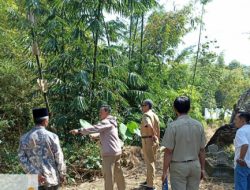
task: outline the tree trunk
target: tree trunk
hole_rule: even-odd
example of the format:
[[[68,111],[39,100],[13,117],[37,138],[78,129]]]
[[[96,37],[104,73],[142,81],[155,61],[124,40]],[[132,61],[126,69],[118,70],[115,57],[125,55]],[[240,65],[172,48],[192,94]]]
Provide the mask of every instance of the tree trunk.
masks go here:
[[[104,19],[104,16],[103,18],[103,22],[105,30],[105,32],[106,36],[109,49],[110,49],[110,40],[108,32],[108,27]],[[114,62],[113,58],[112,53],[111,54],[109,50],[108,52],[110,53],[110,59],[112,66],[113,68],[114,66]]]
[[[192,85],[194,85],[195,81],[196,72],[198,60],[199,59],[200,45],[202,30],[202,26],[204,11],[204,3],[202,6],[201,20],[200,23],[201,21],[200,26],[199,33],[198,46],[196,56],[195,62],[194,71],[192,79]]]
[[[42,68],[39,58],[39,53],[40,55],[38,45],[36,39],[36,35],[34,29],[35,18],[34,13],[29,10],[28,13],[28,18],[33,25],[31,29],[32,40],[33,42],[33,48],[32,46],[33,53],[35,56],[38,68],[39,78],[41,80],[43,80],[42,69]],[[48,101],[47,94],[46,92],[42,92],[43,94],[44,99],[46,107],[48,110],[48,112],[50,112],[49,105]]]
[[[97,58],[98,48],[99,32],[100,29],[99,26],[98,26],[95,32],[94,39],[94,48],[93,63],[93,68],[92,83],[92,91],[95,87],[96,78],[97,70]],[[96,18],[97,21],[100,22],[101,10],[101,3],[99,0],[99,2]]]
[[[144,15],[142,12],[141,19],[141,32],[140,47],[140,63],[142,69],[143,60],[142,56],[143,50],[143,40],[144,26]]]
[[[90,112],[91,123],[93,122],[94,118],[94,111],[93,111],[95,106],[94,104],[95,92],[98,69],[97,57],[98,55],[98,43],[100,30],[100,26],[101,20],[100,21],[101,13],[101,0],[99,0],[98,5],[98,7],[96,12],[95,19],[96,19],[98,23],[98,27],[96,29],[93,33],[94,43],[93,63],[93,69],[91,85],[90,92]]]
[[[133,21],[133,17],[132,4],[132,0],[130,0],[130,12],[131,10],[130,16],[130,20],[129,35],[129,52],[128,55],[130,61],[131,58],[131,49],[132,35]]]
[[[134,49],[134,42],[136,37],[137,31],[138,22],[139,18],[137,17],[135,25],[134,36],[133,37],[132,48],[131,53],[131,57],[133,57]]]
[[[129,55],[128,56],[130,61],[131,57],[131,49],[132,39],[132,35],[133,21],[133,17],[131,14],[130,18],[130,22],[129,37]]]

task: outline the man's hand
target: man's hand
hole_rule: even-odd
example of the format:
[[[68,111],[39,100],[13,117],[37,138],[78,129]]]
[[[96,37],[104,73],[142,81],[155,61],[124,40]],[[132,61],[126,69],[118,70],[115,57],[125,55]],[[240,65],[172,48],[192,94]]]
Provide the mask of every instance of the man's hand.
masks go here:
[[[90,139],[94,141],[98,141],[100,138],[100,137],[99,133],[94,133],[89,135]]]
[[[44,185],[46,182],[46,178],[42,175],[39,174],[38,176],[38,180],[39,184]]]
[[[64,183],[65,179],[66,181],[66,176],[60,176],[60,183]]]
[[[78,134],[78,129],[74,129],[68,132],[72,134],[74,135]]]
[[[153,142],[158,142],[158,137],[155,135],[153,136],[152,137]]]
[[[200,180],[205,180],[206,179],[205,174],[205,170],[201,170],[201,175]]]
[[[241,159],[237,159],[236,161],[240,166],[245,167],[248,165],[246,163],[245,160]]]
[[[167,177],[167,172],[165,175],[163,172],[162,177],[162,185],[164,183]]]

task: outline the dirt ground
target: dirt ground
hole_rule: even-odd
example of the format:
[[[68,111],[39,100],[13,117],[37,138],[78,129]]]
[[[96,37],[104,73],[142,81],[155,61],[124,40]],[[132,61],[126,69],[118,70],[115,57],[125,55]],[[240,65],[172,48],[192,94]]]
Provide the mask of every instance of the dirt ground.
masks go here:
[[[132,160],[132,162],[126,164],[131,167],[129,167],[123,168],[125,178],[126,182],[126,189],[129,190],[143,190],[143,188],[140,188],[140,183],[145,181],[145,171],[146,171],[144,162],[140,158],[140,149],[136,147],[130,147],[125,149],[125,155],[128,150],[133,153],[132,154],[132,155],[125,156],[130,160]],[[233,184],[231,183],[224,183],[220,181],[212,179],[207,177],[207,179],[202,181],[201,182],[200,186],[200,190],[233,190]],[[66,190],[104,190],[103,185],[104,183],[103,178],[98,178],[91,182],[87,182],[71,186],[67,186],[62,189]],[[158,190],[162,189],[161,184],[162,164],[162,160],[163,154],[159,152],[156,167],[156,189]],[[209,139],[212,135],[214,131],[215,130],[210,128],[206,130],[207,139]],[[169,185],[169,190],[171,190],[170,183]]]
[[[132,190],[143,190],[143,188],[140,188],[140,182],[144,182],[145,180],[145,165],[144,167],[142,163],[141,165],[130,170],[124,170],[124,174],[127,188],[125,189]],[[200,185],[200,190],[233,190],[233,184],[231,183],[225,183],[213,180],[208,178],[206,181],[202,181]],[[99,178],[92,182],[88,182],[68,187],[64,188],[64,190],[104,190],[103,185],[104,183],[103,178]],[[159,190],[163,187],[161,187],[161,182],[162,166],[160,161],[157,165],[156,180],[156,186],[157,190]],[[169,190],[171,190],[170,183],[169,185]]]

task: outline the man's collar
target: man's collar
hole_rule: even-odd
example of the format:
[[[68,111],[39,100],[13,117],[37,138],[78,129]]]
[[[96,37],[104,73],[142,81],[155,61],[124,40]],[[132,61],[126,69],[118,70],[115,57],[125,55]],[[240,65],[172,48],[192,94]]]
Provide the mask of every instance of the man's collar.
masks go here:
[[[101,120],[102,121],[108,119],[109,119],[116,118],[111,115],[108,115],[107,117]]]
[[[247,127],[250,127],[250,124],[248,123],[243,124],[245,125],[241,125],[243,126],[239,128]]]
[[[180,115],[176,118],[178,119],[187,118],[191,117],[187,114],[181,114],[183,115]]]
[[[35,128],[45,128],[45,126],[41,125],[35,125]]]
[[[150,109],[146,112],[145,113],[145,114],[148,113],[152,112],[152,109]]]

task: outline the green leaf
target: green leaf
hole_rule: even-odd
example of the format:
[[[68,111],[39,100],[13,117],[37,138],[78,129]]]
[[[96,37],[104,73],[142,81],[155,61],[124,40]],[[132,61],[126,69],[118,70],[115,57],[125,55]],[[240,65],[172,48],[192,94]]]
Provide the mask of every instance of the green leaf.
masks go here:
[[[83,96],[77,96],[77,100],[76,98],[77,104],[77,108],[80,110],[86,110],[87,109],[87,105]]]
[[[109,103],[110,102],[112,101],[112,92],[108,90],[103,90],[102,94],[103,98],[103,100],[104,100]]]
[[[129,73],[128,78],[128,85],[132,87],[140,87],[144,85],[145,83],[145,82],[141,76],[139,74],[135,73]]]
[[[80,79],[86,87],[87,86],[88,86],[90,82],[89,80],[89,76],[88,72],[81,70],[79,74]]]
[[[132,121],[130,121],[127,125],[127,127],[129,131],[131,134],[135,134],[136,129],[138,129],[138,124],[136,122]]]
[[[139,135],[137,136],[141,137],[141,133],[139,128],[137,128],[134,130],[134,134]]]
[[[121,135],[122,140],[125,141],[127,138],[126,132],[127,130],[127,126],[125,124],[121,123],[119,126],[118,131],[119,129],[119,132]]]
[[[126,132],[126,136],[128,140],[132,141],[133,139],[133,135],[128,129]]]
[[[82,128],[89,128],[93,126],[85,120],[81,119],[79,120],[80,122],[80,124]]]

